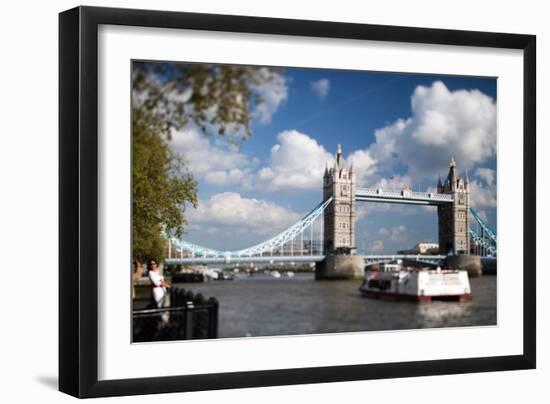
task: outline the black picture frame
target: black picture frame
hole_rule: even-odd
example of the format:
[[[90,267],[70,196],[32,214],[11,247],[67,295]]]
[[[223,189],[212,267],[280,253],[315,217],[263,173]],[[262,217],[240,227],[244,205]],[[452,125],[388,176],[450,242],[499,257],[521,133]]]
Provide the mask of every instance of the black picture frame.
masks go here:
[[[96,397],[314,383],[526,369],[536,368],[536,83],[536,36],[527,35],[313,21],[143,10],[79,7],[60,13],[59,18],[59,291],[59,390],[77,397]],[[523,85],[523,168],[524,176],[523,199],[523,354],[519,355],[473,358],[273,370],[98,381],[98,134],[98,28],[99,24],[283,35],[465,46],[518,49],[523,51],[524,70]]]

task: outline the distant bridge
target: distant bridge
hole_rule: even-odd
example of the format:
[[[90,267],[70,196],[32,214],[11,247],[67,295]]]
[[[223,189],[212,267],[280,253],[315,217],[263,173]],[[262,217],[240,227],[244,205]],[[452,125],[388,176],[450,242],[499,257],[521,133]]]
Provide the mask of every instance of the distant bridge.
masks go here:
[[[222,251],[205,247],[182,240],[174,239],[170,240],[168,256],[165,260],[166,264],[183,265],[214,264],[245,263],[271,264],[276,263],[305,263],[322,261],[326,255],[323,246],[323,234],[322,223],[318,223],[322,218],[322,214],[332,201],[332,197],[319,205],[298,222],[268,240],[251,247],[235,251]],[[432,204],[449,203],[447,195],[443,198],[439,195],[418,192],[414,193],[359,189],[357,193],[358,200],[366,200],[372,197],[386,200],[390,198],[394,200],[398,199],[404,203],[419,204]],[[479,247],[480,255],[495,257],[497,252],[496,241],[496,236],[475,210],[471,207],[471,213],[475,220],[471,225],[469,232],[472,239]],[[394,255],[364,255],[365,263],[383,262],[400,259],[414,260],[434,264],[441,264],[446,255]]]
[[[333,168],[325,170],[323,178],[323,190],[324,200],[300,220],[272,238],[247,248],[234,251],[223,251],[205,247],[180,239],[170,239],[168,255],[164,261],[168,264],[182,264],[187,265],[202,264],[255,263],[301,263],[322,261],[326,255],[345,250],[352,251],[355,247],[355,202],[374,202],[437,206],[439,223],[439,243],[440,249],[450,254],[469,254],[472,249],[476,255],[497,257],[497,236],[476,211],[470,207],[469,179],[458,176],[454,159],[451,160],[448,177],[443,184],[439,179],[436,192],[415,192],[409,189],[395,190],[388,190],[369,188],[355,188],[355,176],[352,167],[348,168],[342,158],[342,151],[339,144],[336,161]],[[364,255],[365,262],[369,263],[400,259],[414,260],[439,265],[444,259],[445,255]]]
[[[198,265],[202,264],[206,265],[211,264],[244,264],[248,263],[261,264],[292,263],[298,264],[303,263],[320,262],[326,257],[323,255],[300,255],[292,256],[259,256],[239,257],[235,258],[229,257],[197,257],[175,258],[165,259],[165,263],[169,265]]]
[[[169,258],[164,261],[169,265],[197,265],[202,264],[206,265],[239,263],[240,264],[252,263],[255,264],[266,264],[289,263],[297,264],[304,263],[318,262],[322,261],[325,257],[324,255],[297,255],[293,256],[261,256],[239,257],[235,259],[222,257],[199,257]],[[446,257],[445,255],[415,255],[409,254],[403,255],[396,254],[392,255],[362,255],[366,264],[385,262],[399,260],[405,260],[422,262],[435,265],[441,265]]]

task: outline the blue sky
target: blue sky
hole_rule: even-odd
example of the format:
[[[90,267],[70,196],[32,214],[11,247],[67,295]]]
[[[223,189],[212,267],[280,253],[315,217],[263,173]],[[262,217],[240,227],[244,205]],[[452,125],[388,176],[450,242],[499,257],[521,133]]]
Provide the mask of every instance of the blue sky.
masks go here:
[[[181,153],[198,181],[199,207],[186,209],[187,225],[185,240],[224,251],[243,248],[266,239],[290,225],[322,200],[321,179],[325,164],[331,160],[338,144],[342,144],[345,158],[354,164],[360,186],[401,189],[404,184],[420,191],[435,187],[438,175],[446,176],[450,158],[454,156],[461,174],[467,170],[472,184],[472,203],[492,227],[496,230],[496,78],[487,78],[310,69],[285,68],[280,76],[256,89],[266,103],[253,111],[253,135],[238,146],[232,145],[220,136],[208,137],[195,128],[189,128],[174,134],[171,146],[176,153]],[[437,241],[437,220],[435,208],[395,205],[359,204],[356,231],[357,247],[361,253],[390,253],[424,241]]]

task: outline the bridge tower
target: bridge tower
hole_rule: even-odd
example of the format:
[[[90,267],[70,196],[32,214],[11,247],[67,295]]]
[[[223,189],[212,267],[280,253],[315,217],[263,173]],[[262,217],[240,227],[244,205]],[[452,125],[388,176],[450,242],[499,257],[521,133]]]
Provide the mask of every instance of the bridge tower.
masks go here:
[[[326,254],[334,254],[338,249],[343,252],[347,250],[349,253],[355,246],[355,231],[356,179],[353,170],[353,166],[348,167],[342,156],[342,148],[339,143],[337,151],[336,159],[332,168],[326,167],[323,178],[323,200],[333,197],[332,203],[325,209],[324,216],[324,229],[323,246]]]
[[[447,178],[443,184],[440,177],[437,186],[437,193],[452,194],[452,203],[438,206],[438,227],[439,245],[440,253],[449,255],[470,254],[470,248],[469,223],[470,201],[470,188],[468,176],[462,178],[457,174],[455,160],[451,159],[450,166]]]

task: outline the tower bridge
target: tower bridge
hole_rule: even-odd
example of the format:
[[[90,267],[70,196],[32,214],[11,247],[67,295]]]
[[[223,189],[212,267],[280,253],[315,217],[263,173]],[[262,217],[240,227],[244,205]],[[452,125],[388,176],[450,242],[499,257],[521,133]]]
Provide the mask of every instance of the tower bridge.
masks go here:
[[[326,167],[323,177],[323,201],[298,222],[268,240],[247,248],[235,251],[222,251],[200,246],[181,239],[170,239],[169,252],[165,262],[169,264],[191,264],[313,262],[317,263],[317,274],[322,278],[362,276],[363,264],[401,258],[441,264],[446,259],[468,261],[468,257],[472,251],[479,255],[497,257],[497,236],[470,205],[470,186],[468,176],[462,177],[458,175],[454,158],[450,162],[448,174],[444,182],[439,178],[435,192],[415,192],[407,188],[400,190],[390,190],[356,187],[356,177],[353,166],[346,163],[342,156],[342,149],[339,144],[332,168]],[[356,205],[365,202],[437,206],[439,255],[433,256],[361,256],[355,254]]]

